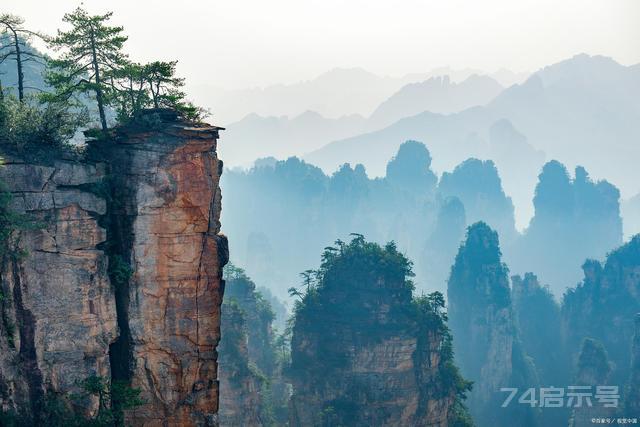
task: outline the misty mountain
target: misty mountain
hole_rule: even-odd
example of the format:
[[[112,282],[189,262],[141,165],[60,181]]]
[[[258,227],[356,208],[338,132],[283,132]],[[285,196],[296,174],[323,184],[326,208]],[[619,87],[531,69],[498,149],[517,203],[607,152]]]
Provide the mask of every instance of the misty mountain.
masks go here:
[[[503,90],[502,86],[490,77],[475,74],[458,83],[448,76],[433,77],[418,83],[411,83],[404,86],[379,105],[368,119],[356,114],[347,115],[336,118],[329,118],[315,111],[307,111],[295,117],[251,114],[236,122],[229,125],[223,139],[228,142],[223,144],[221,150],[229,166],[247,165],[258,157],[272,156],[283,158],[295,155],[299,156],[319,149],[329,141],[343,139],[383,128],[404,117],[426,111],[447,113],[462,110],[469,107],[487,103]],[[419,78],[419,75],[411,75],[406,78]],[[330,92],[330,85],[326,85],[325,92]],[[455,76],[460,76],[463,72],[457,72]],[[345,80],[335,84],[346,84]]]
[[[531,199],[536,174],[545,159],[539,153],[532,158],[533,152],[540,151],[574,168],[578,163],[589,169],[596,178],[606,177],[620,187],[624,195],[636,190],[640,174],[636,160],[640,155],[640,146],[636,143],[640,138],[640,65],[624,66],[607,57],[581,54],[538,71],[522,84],[509,87],[487,105],[448,115],[425,112],[399,121],[381,130],[331,143],[305,158],[327,170],[334,170],[340,164],[346,162],[362,162],[371,174],[382,175],[386,161],[405,139],[417,139],[426,143],[435,158],[434,169],[439,170],[449,169],[467,157],[490,158],[497,142],[491,135],[491,129],[498,120],[508,119],[513,138],[494,132],[503,153],[503,159],[495,161],[506,183],[517,182],[510,177],[518,177],[520,200],[514,198],[521,226],[526,225],[522,219],[531,215],[531,206],[523,201]],[[512,140],[521,147],[508,147]]]
[[[624,235],[626,239],[636,234],[640,233],[640,193],[627,200],[624,200],[621,204],[621,212],[624,219]]]
[[[345,116],[335,119],[328,119],[315,112],[309,111],[292,118],[285,116],[260,116],[256,114],[250,114],[238,122],[229,125],[223,135],[220,150],[225,159],[225,163],[231,165],[248,165],[254,160],[255,156],[262,157],[272,156],[278,158],[286,158],[294,154],[302,154],[317,149],[328,141],[356,135],[365,131],[366,127],[366,119],[358,115]]]
[[[422,82],[407,84],[380,105],[376,109],[370,117],[370,129],[388,126],[405,117],[413,116],[422,112],[427,111],[438,113],[455,113],[474,106],[486,104],[498,95],[504,88],[495,80],[487,76],[473,75],[459,83],[452,82],[449,76],[434,77]]]
[[[381,77],[360,68],[335,68],[313,79],[292,84],[281,84],[260,88],[229,90],[202,85],[193,87],[189,92],[195,102],[199,104],[212,107],[212,112],[217,122],[228,124],[241,119],[247,115],[254,113],[261,116],[296,116],[310,110],[329,118],[334,118],[354,114],[369,115],[377,105],[405,84],[423,77],[415,75],[402,78]],[[253,156],[252,160],[258,156]]]
[[[253,113],[263,116],[285,116],[294,117],[308,110],[315,111],[328,118],[335,118],[356,114],[368,116],[383,102],[407,84],[424,81],[436,76],[449,76],[452,82],[460,82],[475,74],[488,74],[482,70],[472,69],[453,69],[449,67],[440,67],[424,73],[414,73],[399,77],[378,76],[361,68],[336,68],[320,75],[313,79],[291,84],[280,84],[263,87],[231,90],[208,85],[193,85],[188,88],[189,97],[198,104],[210,108],[217,123],[229,125]],[[488,75],[505,87],[521,82],[527,77],[527,73],[516,73],[502,69]]]

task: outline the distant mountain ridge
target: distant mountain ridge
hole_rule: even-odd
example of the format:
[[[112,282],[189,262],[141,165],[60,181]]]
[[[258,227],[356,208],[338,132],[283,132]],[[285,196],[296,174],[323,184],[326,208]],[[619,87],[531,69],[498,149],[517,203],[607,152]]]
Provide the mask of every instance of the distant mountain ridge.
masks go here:
[[[347,115],[357,114],[368,116],[383,102],[406,84],[424,81],[437,76],[449,76],[452,82],[460,82],[475,74],[488,75],[505,87],[525,80],[529,73],[516,73],[502,69],[490,74],[478,69],[453,69],[449,67],[441,67],[422,73],[414,73],[399,77],[380,76],[360,68],[335,68],[312,79],[290,84],[276,84],[262,88],[224,89],[209,85],[197,85],[186,88],[190,98],[199,105],[210,108],[219,123],[228,125],[239,120],[252,113],[264,116],[297,116],[308,110],[315,111],[328,118],[336,118]]]
[[[522,145],[524,151],[515,151],[496,163],[505,183],[518,182],[518,187],[506,189],[514,198],[517,209],[527,217],[532,214],[531,197],[536,176],[544,158],[530,159],[531,150],[545,152],[548,158],[556,158],[572,168],[579,164],[588,168],[596,179],[605,178],[614,183],[627,195],[637,190],[640,174],[637,163],[640,153],[640,65],[624,66],[607,57],[582,54],[539,70],[523,83],[506,89],[485,106],[472,108],[450,115],[435,114],[426,112],[403,119],[381,130],[334,142],[306,156],[306,160],[329,171],[346,162],[363,163],[369,172],[378,176],[383,174],[385,162],[406,139],[416,139],[425,143],[434,154],[434,170],[446,170],[468,157],[491,158],[492,152],[490,129],[498,120],[507,120],[516,132],[524,137],[527,145]]]
[[[228,165],[247,165],[258,157],[273,156],[284,158],[293,155],[304,155],[321,147],[330,141],[343,139],[367,132],[379,130],[403,118],[425,111],[444,113],[456,112],[472,106],[486,104],[503,90],[503,86],[490,77],[473,74],[464,80],[458,83],[448,76],[432,77],[423,81],[405,85],[378,106],[370,117],[365,119],[362,115],[356,114],[347,115],[336,118],[328,118],[315,111],[308,111],[296,116],[265,116],[253,113],[228,126],[223,139],[231,142],[222,145],[222,150]],[[330,84],[331,76],[326,76],[316,79],[316,84],[324,84],[328,92],[341,84]],[[371,75],[363,75],[365,79]]]
[[[500,83],[488,76],[474,74],[459,83],[452,82],[449,76],[434,77],[421,82],[407,84],[376,108],[370,117],[371,125],[382,127],[390,125],[403,118],[413,116],[425,111],[448,114],[458,112],[470,107],[478,105],[484,105],[497,96],[504,88]]]

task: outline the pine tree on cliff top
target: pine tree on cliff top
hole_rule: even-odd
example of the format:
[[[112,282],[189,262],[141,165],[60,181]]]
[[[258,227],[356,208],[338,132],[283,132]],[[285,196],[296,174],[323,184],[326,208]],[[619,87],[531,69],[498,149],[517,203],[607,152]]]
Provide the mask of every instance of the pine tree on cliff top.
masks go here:
[[[451,403],[443,403],[447,421],[458,426],[470,425],[462,403],[471,384],[463,379],[453,361],[453,350],[444,312],[444,297],[438,292],[417,298],[413,297],[412,264],[396,247],[393,242],[383,246],[367,241],[359,234],[354,234],[349,244],[338,240],[333,247],[325,248],[319,270],[305,272],[301,289],[291,289],[291,293],[301,298],[296,304],[293,322],[291,378],[294,386],[291,425],[393,425],[406,406],[407,387],[413,387],[419,399],[411,419],[417,426],[434,422],[431,405],[444,399]],[[370,369],[376,359],[383,364],[374,374]],[[398,345],[407,347],[416,346],[412,352],[400,351]],[[432,366],[433,352],[438,352],[437,362]],[[365,362],[359,355],[368,355]],[[389,350],[381,353],[381,347]]]
[[[51,70],[47,77],[48,82],[56,89],[56,97],[69,98],[78,93],[93,93],[96,99],[102,130],[107,131],[107,122],[105,109],[109,103],[107,95],[109,86],[105,75],[119,69],[125,64],[126,58],[122,50],[127,37],[123,33],[123,27],[112,26],[106,25],[112,16],[111,12],[101,15],[91,15],[85,10],[79,7],[72,12],[65,15],[63,21],[70,24],[72,28],[68,31],[58,31],[58,35],[50,40],[51,47],[63,51],[61,57],[50,61]]]

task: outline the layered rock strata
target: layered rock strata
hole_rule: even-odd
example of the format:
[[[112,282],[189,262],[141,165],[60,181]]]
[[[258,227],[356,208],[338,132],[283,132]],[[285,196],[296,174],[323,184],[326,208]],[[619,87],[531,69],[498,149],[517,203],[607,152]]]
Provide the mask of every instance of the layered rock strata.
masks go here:
[[[92,375],[110,378],[109,345],[117,336],[115,297],[107,274],[108,262],[106,254],[97,247],[106,240],[106,232],[97,219],[107,211],[106,201],[88,190],[105,176],[105,165],[58,160],[46,165],[29,163],[17,157],[5,155],[4,166],[0,168],[0,179],[6,183],[12,195],[11,208],[16,214],[26,214],[30,220],[25,229],[13,235],[9,250],[3,257],[0,272],[2,322],[0,328],[0,409],[16,413],[36,423],[42,411],[46,392],[78,392],[78,382]],[[97,410],[97,402],[92,402],[85,410],[89,414]]]
[[[216,347],[220,336],[220,309],[224,287],[221,270],[228,258],[227,240],[220,232],[221,193],[218,185],[223,165],[215,153],[219,128],[203,125],[195,126],[165,112],[155,112],[145,127],[118,128],[106,140],[93,142],[82,160],[51,160],[42,165],[5,156],[5,166],[0,168],[0,176],[11,192],[15,211],[26,213],[37,226],[18,231],[16,256],[5,256],[1,267],[3,331],[0,337],[0,402],[2,409],[36,414],[47,394],[64,396],[77,390],[82,380],[92,376],[123,381],[140,390],[144,404],[126,414],[127,423],[138,426],[204,426],[217,424],[218,391]],[[83,409],[88,417],[96,413],[97,401]]]

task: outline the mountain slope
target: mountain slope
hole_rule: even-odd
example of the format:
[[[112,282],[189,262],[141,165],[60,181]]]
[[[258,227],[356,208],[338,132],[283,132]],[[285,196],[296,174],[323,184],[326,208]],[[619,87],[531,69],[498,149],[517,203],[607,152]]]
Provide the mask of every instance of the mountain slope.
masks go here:
[[[366,127],[366,119],[358,115],[345,116],[335,119],[328,119],[315,112],[308,111],[300,115],[292,118],[285,116],[260,116],[256,114],[252,114],[239,121],[228,126],[223,136],[223,143],[220,150],[225,155],[226,164],[234,166],[249,164],[257,158],[271,156],[279,158],[285,158],[295,154],[299,155],[317,149],[328,141],[356,135],[365,131]]]
[[[402,118],[412,116],[427,111],[438,113],[452,113],[461,111],[467,108],[488,103],[503,90],[502,86],[492,78],[487,76],[473,75],[459,83],[452,82],[448,76],[434,77],[425,81],[406,85],[379,106],[370,117],[371,124],[379,128],[390,125]]]
[[[525,83],[508,88],[485,107],[475,107],[452,115],[441,115],[425,113],[404,119],[382,130],[331,143],[306,157],[309,161],[330,171],[343,162],[364,163],[370,173],[381,175],[384,170],[384,161],[405,139],[417,139],[426,143],[436,160],[433,167],[438,170],[451,169],[454,165],[471,156],[490,158],[492,147],[490,129],[498,120],[508,119],[514,130],[526,138],[526,145],[505,157],[501,162],[496,162],[502,175],[518,175],[520,181],[525,181],[530,195],[535,183],[535,175],[542,164],[543,158],[530,159],[531,153],[541,149],[551,158],[556,158],[572,168],[578,164],[587,167],[596,178],[606,178],[620,187],[623,193],[637,190],[636,184],[640,178],[636,160],[640,155],[640,147],[637,143],[640,137],[640,66],[623,66],[608,58],[583,54],[542,69],[532,75]],[[526,213],[531,213],[530,204],[524,205],[515,200],[517,208]],[[509,176],[503,176],[503,181],[508,184]],[[528,166],[523,172],[518,165]],[[526,225],[521,218],[521,226]]]

